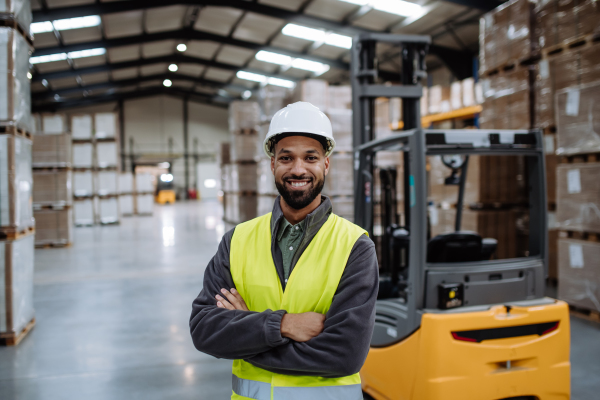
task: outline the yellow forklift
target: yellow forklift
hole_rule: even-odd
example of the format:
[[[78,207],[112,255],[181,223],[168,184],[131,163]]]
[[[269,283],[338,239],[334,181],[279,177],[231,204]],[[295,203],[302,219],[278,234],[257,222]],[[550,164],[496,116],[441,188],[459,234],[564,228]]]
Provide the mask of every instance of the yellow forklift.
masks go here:
[[[355,169],[355,222],[374,236],[374,210],[375,156],[380,151],[401,151],[403,161],[402,170],[384,169],[379,172],[382,187],[381,204],[380,286],[370,352],[361,371],[364,398],[409,400],[545,400],[570,398],[570,335],[568,307],[566,303],[544,296],[548,257],[545,168],[541,132],[522,130],[436,130],[421,129],[419,103],[422,92],[420,80],[426,77],[424,60],[431,40],[425,36],[382,34],[363,34],[354,38],[352,52],[353,130]],[[496,256],[496,249],[508,238],[484,238],[477,232],[460,230],[469,157],[515,156],[522,160],[527,179],[529,232],[526,249],[521,257],[501,258]],[[452,172],[446,182],[458,185],[455,231],[431,237],[428,215],[426,157],[440,156]],[[403,131],[382,139],[373,139],[374,101],[377,97],[402,97]],[[400,47],[402,56],[401,85],[377,84],[377,43]],[[404,206],[400,213],[396,208],[396,189],[403,192]],[[395,185],[397,174],[401,176],[399,190]]]
[[[170,172],[161,174],[157,178],[157,182],[155,196],[155,202],[162,205],[167,204],[174,204],[176,200],[176,194],[174,190],[173,176]]]

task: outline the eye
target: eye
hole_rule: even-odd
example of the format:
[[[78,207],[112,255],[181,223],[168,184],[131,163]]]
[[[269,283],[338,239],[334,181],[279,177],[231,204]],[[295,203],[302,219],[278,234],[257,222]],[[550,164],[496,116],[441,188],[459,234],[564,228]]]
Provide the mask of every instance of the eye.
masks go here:
[[[315,156],[309,156],[308,155],[307,160],[311,161],[315,161],[319,159]]]

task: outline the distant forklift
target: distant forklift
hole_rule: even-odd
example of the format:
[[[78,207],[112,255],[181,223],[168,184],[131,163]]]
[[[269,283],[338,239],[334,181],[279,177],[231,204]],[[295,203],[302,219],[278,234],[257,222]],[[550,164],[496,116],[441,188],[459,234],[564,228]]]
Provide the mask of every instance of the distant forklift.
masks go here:
[[[170,173],[163,173],[157,177],[157,182],[155,196],[155,202],[159,204],[174,204],[176,200],[176,194],[174,190],[174,176]]]
[[[354,38],[352,52],[353,129],[355,169],[355,221],[373,237],[375,216],[374,163],[378,151],[397,151],[403,155],[402,171],[383,168],[379,174],[381,185],[380,285],[370,352],[361,371],[362,387],[368,398],[413,400],[542,400],[570,398],[570,331],[567,304],[544,296],[547,262],[546,181],[541,132],[522,130],[430,130],[420,128],[419,99],[423,93],[419,80],[425,77],[424,61],[430,41],[426,36],[379,34],[364,34]],[[517,156],[525,160],[529,199],[528,215],[529,229],[528,250],[519,258],[493,258],[502,238],[482,238],[479,233],[461,230],[461,217],[469,157]],[[431,238],[428,220],[426,160],[427,156],[440,156],[452,172],[446,183],[458,185],[455,230]],[[374,139],[374,100],[378,97],[402,97],[403,131],[381,139]],[[401,85],[391,86],[376,84],[377,72],[376,47],[378,42],[400,47],[402,56]],[[404,205],[400,216],[396,207],[396,181],[401,181]]]

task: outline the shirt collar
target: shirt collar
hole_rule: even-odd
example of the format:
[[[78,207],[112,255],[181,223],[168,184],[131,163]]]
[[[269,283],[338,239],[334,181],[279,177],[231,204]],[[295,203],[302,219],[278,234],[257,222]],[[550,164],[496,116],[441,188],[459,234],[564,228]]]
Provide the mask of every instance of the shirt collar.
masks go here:
[[[327,220],[332,211],[332,205],[328,196],[321,195],[322,201],[320,205],[303,220],[301,228],[310,230],[311,226],[315,225],[319,226]],[[278,225],[281,223],[280,219],[283,219],[290,225],[283,215],[280,204],[280,195],[275,200],[272,212],[271,227],[272,234],[277,233],[277,238],[280,238],[279,234],[283,231],[286,225]]]

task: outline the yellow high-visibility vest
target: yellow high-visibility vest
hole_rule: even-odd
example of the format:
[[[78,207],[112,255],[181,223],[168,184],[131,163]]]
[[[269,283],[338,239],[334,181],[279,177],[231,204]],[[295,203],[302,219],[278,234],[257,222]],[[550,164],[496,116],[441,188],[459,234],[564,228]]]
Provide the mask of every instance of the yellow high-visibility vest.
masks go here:
[[[367,231],[332,213],[302,254],[288,280],[285,292],[283,292],[271,253],[271,213],[265,215],[241,224],[236,227],[232,238],[230,252],[230,270],[236,288],[251,311],[285,310],[289,313],[317,312],[325,315],[329,309],[354,244]],[[292,376],[273,373],[254,366],[242,360],[235,360],[233,364],[233,388],[232,399],[279,400],[326,400],[330,399],[361,400],[362,396],[359,373],[339,378],[327,378],[312,376]]]

